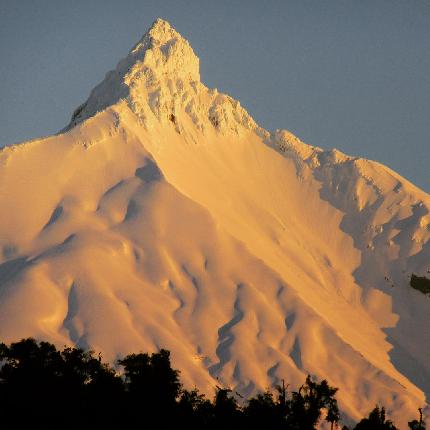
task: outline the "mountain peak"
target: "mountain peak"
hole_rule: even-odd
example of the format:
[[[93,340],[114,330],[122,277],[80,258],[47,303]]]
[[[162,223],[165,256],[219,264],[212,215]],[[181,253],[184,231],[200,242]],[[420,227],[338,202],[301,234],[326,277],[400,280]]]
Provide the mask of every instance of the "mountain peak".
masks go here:
[[[169,78],[179,78],[194,81],[200,81],[199,60],[195,54],[187,40],[180,35],[168,22],[159,17],[152,25],[139,42],[133,47],[125,61],[126,65],[138,72],[145,67],[149,68],[151,72]],[[132,72],[129,76],[133,76]]]
[[[141,43],[146,37],[150,37],[153,42],[157,44],[163,44],[167,42],[172,39],[181,38],[183,37],[171,26],[169,22],[161,18],[157,18],[153,23],[149,29],[138,43],[133,50],[134,51]]]
[[[184,130],[184,124],[190,119],[198,131],[205,133],[210,130],[223,134],[240,134],[244,132],[252,131],[265,138],[269,136],[268,132],[257,125],[245,109],[241,107],[239,102],[215,89],[208,89],[200,82],[199,61],[188,41],[184,38],[166,21],[158,18],[150,28],[131,50],[125,58],[119,62],[115,69],[107,73],[105,79],[93,89],[87,101],[76,109],[69,124],[63,131],[67,131],[87,119],[108,108],[123,102],[131,109],[138,119],[140,124],[147,128],[152,128],[157,122],[174,127],[180,135]]]
[[[171,350],[173,363],[184,369],[184,387],[198,386],[212,396],[214,384],[230,388],[247,398],[286,377],[296,387],[309,374],[332,381],[339,389],[342,412],[353,421],[381,402],[404,429],[419,407],[425,407],[430,425],[430,299],[410,285],[411,276],[430,277],[430,197],[384,166],[374,162],[349,157],[337,151],[308,146],[285,129],[271,134],[257,125],[238,101],[199,82],[199,62],[188,42],[165,21],[159,19],[92,92],[87,101],[74,112],[69,132],[0,150],[0,338],[9,343],[29,336],[101,351],[105,360],[113,361],[133,350],[153,351],[161,347]]]
[[[70,123],[63,131],[71,128],[77,124],[125,98],[133,105],[141,98],[141,94],[164,86],[170,81],[176,82],[181,81],[190,83],[195,82],[200,82],[199,59],[195,54],[188,41],[184,38],[165,20],[158,18],[140,40],[131,50],[126,57],[119,62],[115,69],[107,73],[104,80],[93,89],[87,101],[78,107],[74,112]]]

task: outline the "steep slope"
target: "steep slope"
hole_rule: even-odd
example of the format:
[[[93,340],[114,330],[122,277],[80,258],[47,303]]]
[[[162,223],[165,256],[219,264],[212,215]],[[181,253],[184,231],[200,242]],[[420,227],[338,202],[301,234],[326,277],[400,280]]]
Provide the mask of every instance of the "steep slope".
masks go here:
[[[0,338],[9,341],[31,335],[61,344],[72,343],[102,351],[109,360],[130,351],[169,348],[188,385],[195,384],[210,393],[215,383],[229,385],[246,396],[285,377],[297,386],[307,373],[326,378],[340,389],[339,397],[346,416],[356,420],[378,402],[383,403],[396,421],[404,425],[430,393],[429,343],[430,339],[430,299],[407,286],[411,273],[424,275],[430,267],[430,197],[384,166],[374,162],[308,146],[286,131],[268,132],[258,126],[237,101],[200,83],[198,59],[187,42],[167,22],[159,20],[74,113],[71,122],[59,135],[2,149],[0,156],[0,250]]]

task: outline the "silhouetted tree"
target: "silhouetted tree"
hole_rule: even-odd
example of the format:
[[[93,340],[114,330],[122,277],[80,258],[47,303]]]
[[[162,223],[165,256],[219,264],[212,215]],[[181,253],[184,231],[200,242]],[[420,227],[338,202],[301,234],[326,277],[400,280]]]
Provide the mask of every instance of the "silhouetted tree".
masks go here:
[[[30,338],[11,344],[9,347],[3,344],[0,347],[0,404],[4,412],[2,416],[17,428],[30,424],[34,427],[54,428],[54,423],[60,421],[67,417],[74,416],[86,421],[102,423],[106,418],[106,409],[115,411],[113,406],[119,403],[123,387],[123,382],[108,365],[93,357],[92,353],[75,348],[65,348],[62,352],[57,350],[55,346],[46,342],[38,342]],[[110,424],[115,421],[115,414],[111,411],[109,419]]]
[[[174,421],[178,412],[177,405],[177,400],[180,395],[182,386],[179,380],[179,371],[172,369],[170,361],[170,352],[166,350],[162,349],[157,353],[150,355],[146,353],[132,354],[117,362],[124,367],[125,380],[128,400],[128,418],[134,421],[150,422],[155,426],[163,425],[167,426]]]
[[[218,387],[214,399],[214,421],[215,427],[220,429],[225,428],[237,428],[241,427],[243,420],[243,415],[241,410],[235,398],[231,394],[231,390]]]
[[[8,345],[0,343],[0,422],[3,428],[43,428],[47,429],[106,428],[129,428],[162,429],[183,427],[189,430],[241,429],[258,428],[273,430],[314,430],[323,418],[333,427],[339,423],[339,410],[335,396],[338,389],[329,385],[326,380],[317,383],[309,375],[298,391],[289,391],[283,381],[274,394],[268,390],[248,400],[242,408],[229,389],[218,387],[213,400],[209,400],[196,389],[190,391],[183,389],[179,377],[180,372],[171,367],[170,353],[164,349],[152,354],[142,353],[129,355],[117,362],[125,371],[120,377],[111,366],[103,362],[100,354],[96,358],[92,351],[66,347],[61,351],[48,342],[38,342],[30,338]],[[375,407],[368,416],[359,422],[353,430],[397,430],[394,425],[386,416],[384,407]],[[425,430],[420,408],[420,419],[408,422],[410,430]]]
[[[334,397],[338,388],[331,387],[325,379],[320,383],[313,381],[308,374],[305,384],[300,388],[298,392],[292,392],[291,397],[288,403],[287,427],[291,429],[304,430],[313,430],[320,420],[324,409],[326,412],[326,421],[330,422],[332,426],[339,421],[340,416],[337,401]]]
[[[408,425],[411,430],[425,430],[426,428],[426,426],[424,422],[423,423],[422,409],[420,408],[418,409],[420,417],[419,420],[415,420],[408,422]]]
[[[179,422],[183,423],[187,429],[194,429],[213,428],[215,421],[215,417],[214,406],[204,395],[199,393],[197,389],[191,390],[193,391],[182,390],[179,402]]]
[[[355,426],[354,430],[396,430],[396,428],[390,420],[386,420],[385,408],[376,406],[370,413],[368,417],[363,419]]]
[[[250,427],[256,426],[255,427],[273,430],[282,428],[285,426],[286,420],[285,414],[283,409],[279,408],[279,400],[275,402],[273,395],[270,391],[266,391],[265,393],[259,394],[255,397],[251,398],[244,409],[244,414],[247,422]]]

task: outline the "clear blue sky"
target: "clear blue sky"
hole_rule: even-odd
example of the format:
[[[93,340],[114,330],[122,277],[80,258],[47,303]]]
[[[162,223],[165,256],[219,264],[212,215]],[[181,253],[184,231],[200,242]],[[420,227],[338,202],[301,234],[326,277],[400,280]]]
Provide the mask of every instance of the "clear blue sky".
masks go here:
[[[430,0],[286,0],[282,1],[218,0],[84,0],[0,0],[0,146],[56,132],[68,123],[73,110],[86,99],[90,91],[142,35],[157,17],[165,18],[189,41],[200,58],[202,79],[205,84],[225,92],[240,100],[258,122],[267,129],[287,128],[308,143],[326,148],[335,147],[351,155],[361,156],[383,162],[430,193]]]

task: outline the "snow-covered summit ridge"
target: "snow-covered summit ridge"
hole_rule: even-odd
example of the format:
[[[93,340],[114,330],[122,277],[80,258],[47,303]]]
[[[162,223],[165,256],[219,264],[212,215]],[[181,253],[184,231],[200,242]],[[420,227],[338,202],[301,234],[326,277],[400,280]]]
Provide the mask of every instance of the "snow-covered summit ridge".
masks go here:
[[[68,129],[123,99],[133,101],[135,92],[150,87],[161,86],[162,79],[171,78],[179,79],[191,82],[200,82],[199,60],[186,40],[165,21],[158,18],[151,27],[130,51],[127,56],[120,61],[114,70],[107,73],[104,80],[93,89],[87,101],[78,107],[73,114],[71,122],[67,128]]]
[[[150,29],[131,51],[127,58],[131,57],[134,64],[127,78],[130,83],[135,79],[139,77],[138,73],[143,69],[142,65],[148,67],[156,74],[179,78],[190,81],[200,81],[199,60],[195,54],[187,40],[182,37],[168,22],[159,18],[154,23]]]
[[[167,21],[158,18],[148,31],[130,51],[126,57],[118,63],[116,69],[107,73],[105,78],[91,93],[87,101],[78,107],[73,114],[70,124],[62,131],[68,131],[76,125],[104,110],[125,101],[127,105],[138,117],[142,125],[149,129],[158,123],[164,125],[169,124],[175,127],[177,132],[181,133],[189,120],[200,132],[205,133],[208,128],[224,134],[240,134],[245,130],[251,130],[263,137],[268,137],[268,133],[259,127],[238,101],[225,94],[221,94],[215,89],[209,89],[200,82],[199,60],[187,40],[180,35]]]
[[[152,128],[158,121],[164,125],[172,122],[178,133],[183,132],[184,124],[181,118],[188,118],[203,134],[208,127],[224,134],[232,133],[239,134],[244,130],[254,131],[263,136],[268,136],[267,132],[258,126],[248,113],[241,107],[240,103],[227,95],[219,93],[216,89],[209,89],[200,82],[199,61],[188,41],[184,38],[165,20],[157,19],[148,31],[131,50],[125,58],[119,62],[115,70],[108,72],[105,78],[91,93],[87,101],[78,107],[73,114],[70,124],[62,131],[67,131],[83,121],[112,106],[124,101],[138,117],[146,128]]]

